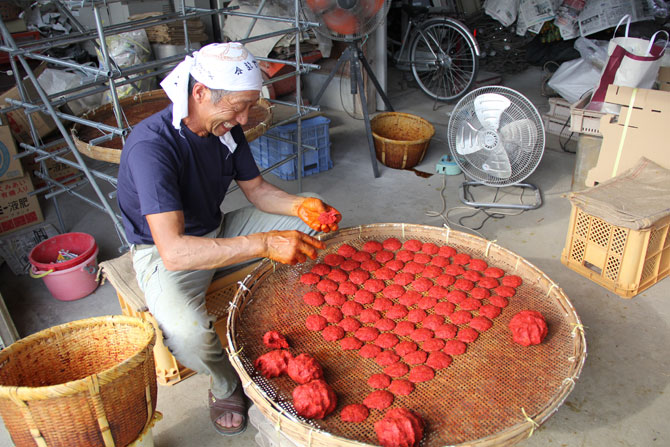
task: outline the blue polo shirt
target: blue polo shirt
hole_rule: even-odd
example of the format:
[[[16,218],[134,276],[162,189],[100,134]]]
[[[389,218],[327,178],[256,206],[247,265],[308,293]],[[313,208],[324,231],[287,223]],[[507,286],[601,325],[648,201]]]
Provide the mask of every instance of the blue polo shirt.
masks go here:
[[[221,217],[220,206],[232,180],[248,181],[260,175],[241,127],[237,125],[230,131],[238,145],[232,154],[216,135],[201,137],[195,134],[184,125],[178,130],[172,126],[172,105],[135,125],[124,146],[119,167],[117,196],[127,238],[131,244],[154,244],[145,215],[174,211],[183,211],[185,222],[185,235],[201,236],[216,229],[220,223]]]

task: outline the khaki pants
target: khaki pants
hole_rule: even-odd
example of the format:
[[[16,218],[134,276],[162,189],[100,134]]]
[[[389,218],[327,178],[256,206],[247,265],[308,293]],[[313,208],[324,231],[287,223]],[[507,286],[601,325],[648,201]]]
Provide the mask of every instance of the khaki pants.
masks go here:
[[[216,317],[208,314],[205,305],[205,296],[214,274],[215,270],[175,271],[166,270],[156,247],[144,245],[132,248],[134,265],[139,285],[144,293],[148,309],[156,319],[163,333],[165,344],[180,363],[196,372],[210,375],[212,383],[211,389],[214,396],[220,399],[228,397],[235,389],[238,382],[238,378],[225,353],[214,328]],[[275,230],[298,230],[311,235],[316,232],[296,217],[268,214],[250,206],[225,214],[221,228],[203,236],[227,238]],[[303,193],[302,196],[319,197],[315,194]]]

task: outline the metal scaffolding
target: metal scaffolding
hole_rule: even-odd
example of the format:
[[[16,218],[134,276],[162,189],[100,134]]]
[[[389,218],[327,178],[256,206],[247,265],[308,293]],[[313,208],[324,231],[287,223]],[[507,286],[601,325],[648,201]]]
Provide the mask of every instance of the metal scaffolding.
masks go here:
[[[207,9],[187,7],[184,0],[179,0],[179,11],[114,25],[103,25],[100,9],[113,2],[109,0],[53,0],[51,1],[73,26],[74,31],[66,35],[27,42],[17,43],[0,17],[1,50],[8,53],[20,98],[16,100],[8,99],[8,104],[0,110],[1,114],[20,109],[26,113],[33,144],[19,143],[22,150],[18,157],[36,155],[36,161],[40,162],[41,170],[35,175],[46,182],[46,186],[35,190],[33,194],[45,194],[45,198],[53,201],[61,231],[65,233],[65,226],[58,203],[58,195],[67,192],[109,215],[121,242],[120,250],[125,251],[129,246],[119,214],[114,211],[109,201],[115,197],[115,192],[105,195],[98,185],[98,180],[103,180],[116,187],[117,178],[88,167],[72,138],[68,123],[76,123],[97,129],[103,135],[89,142],[95,145],[119,136],[123,142],[132,129],[124,116],[117,93],[117,87],[129,84],[167,72],[176,63],[193,52],[188,35],[187,20],[212,15],[236,15],[253,19],[246,38],[239,41],[245,43],[282,35],[295,34],[295,59],[290,61],[257,56],[260,61],[283,63],[294,68],[291,72],[265,81],[264,85],[294,77],[296,84],[296,102],[269,100],[273,103],[295,107],[295,113],[287,119],[273,124],[270,128],[293,122],[297,122],[297,142],[268,134],[268,137],[296,145],[297,149],[294,154],[263,170],[263,174],[297,158],[297,176],[298,190],[302,191],[303,150],[317,150],[317,148],[302,144],[302,118],[312,111],[318,111],[319,107],[302,105],[300,76],[320,66],[301,62],[300,34],[319,24],[301,20],[299,0],[294,0],[295,17],[275,17],[261,14],[265,1],[261,1],[257,13],[245,13],[232,8]],[[183,20],[185,43],[183,53],[130,67],[119,67],[110,56],[105,37]],[[29,63],[30,59],[68,68],[75,68],[91,75],[91,80],[78,86],[49,96],[39,82]],[[59,107],[71,101],[109,90],[116,127],[59,111]],[[101,55],[99,68],[87,66],[41,54],[44,50],[88,41],[92,41]],[[49,177],[45,162],[48,158],[77,169],[84,174],[84,178],[73,184],[64,184]],[[54,122],[62,138],[47,144],[43,144],[31,115],[36,112],[48,114]],[[290,28],[248,38],[257,19],[293,24]],[[81,8],[91,8],[95,19],[96,29],[86,29],[70,11]],[[19,63],[40,98],[32,102],[27,94],[19,67]],[[87,183],[95,193],[94,200],[76,190]],[[46,149],[64,144],[66,149],[51,152]],[[72,153],[76,161],[64,158],[65,153]]]

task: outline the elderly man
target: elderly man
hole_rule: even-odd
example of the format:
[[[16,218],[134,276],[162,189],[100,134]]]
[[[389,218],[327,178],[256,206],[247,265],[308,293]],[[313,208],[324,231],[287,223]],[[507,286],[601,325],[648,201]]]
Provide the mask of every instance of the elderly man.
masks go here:
[[[262,84],[261,73],[253,56],[239,43],[217,44],[206,46],[183,61],[161,83],[172,102],[171,106],[146,119],[134,127],[122,152],[118,181],[118,199],[128,240],[132,245],[134,267],[149,310],[157,320],[170,350],[182,364],[194,370],[212,376],[209,397],[210,417],[218,433],[229,435],[240,433],[246,428],[246,406],[242,388],[213,328],[214,318],[206,312],[205,294],[216,269],[263,257],[287,264],[294,264],[317,258],[317,250],[325,248],[324,244],[311,236],[318,231],[336,230],[341,215],[317,197],[291,195],[267,183],[261,176],[252,156],[241,126],[247,122],[249,110],[257,102]],[[233,179],[253,205],[222,215],[220,206]],[[322,225],[317,217],[326,212],[336,215],[335,223]]]

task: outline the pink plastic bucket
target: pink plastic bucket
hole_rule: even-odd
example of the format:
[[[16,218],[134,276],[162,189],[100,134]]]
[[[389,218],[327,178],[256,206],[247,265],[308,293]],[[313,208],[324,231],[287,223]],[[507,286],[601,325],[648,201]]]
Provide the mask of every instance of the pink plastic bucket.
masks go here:
[[[54,236],[40,243],[33,248],[29,255],[29,261],[36,270],[43,271],[47,271],[51,270],[56,271],[65,270],[81,263],[88,258],[98,249],[97,245],[93,236],[85,233],[74,232]],[[76,258],[61,262],[57,262],[58,256],[60,250],[66,250],[73,254],[78,255]]]
[[[31,268],[31,276],[34,278],[42,278],[45,284],[54,298],[63,301],[70,301],[82,298],[93,292],[98,287],[97,274],[97,258],[98,250],[96,246],[95,251],[85,259],[81,256],[77,257],[76,260],[81,258],[81,262],[74,266],[66,269],[56,271],[51,269],[46,271],[38,270],[34,264]]]

